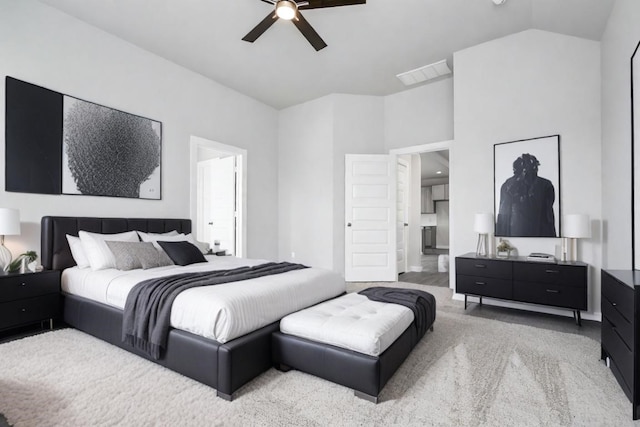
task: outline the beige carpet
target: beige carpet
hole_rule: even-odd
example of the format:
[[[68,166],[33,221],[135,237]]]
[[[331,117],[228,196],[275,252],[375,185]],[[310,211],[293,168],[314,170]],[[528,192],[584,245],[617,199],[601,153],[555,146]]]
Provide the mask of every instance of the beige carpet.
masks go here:
[[[459,313],[459,302],[449,300],[449,289],[429,287],[439,302],[434,332],[429,332],[386,386],[381,395],[382,402],[376,405],[354,397],[352,390],[294,371],[283,373],[271,369],[240,390],[236,400],[229,402],[216,398],[214,390],[77,331],[69,329],[50,332],[0,345],[0,412],[15,426],[176,425],[249,425],[272,426],[340,425],[537,426],[541,425],[612,426],[631,425],[631,406],[610,372],[600,360],[599,343],[589,338],[469,316]],[[351,291],[364,285],[351,285]]]

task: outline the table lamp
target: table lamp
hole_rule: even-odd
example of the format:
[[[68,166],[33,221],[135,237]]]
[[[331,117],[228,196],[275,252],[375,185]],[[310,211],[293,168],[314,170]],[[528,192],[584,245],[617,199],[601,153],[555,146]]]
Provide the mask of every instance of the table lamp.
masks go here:
[[[577,257],[577,246],[576,239],[581,238],[587,238],[591,237],[591,230],[589,216],[584,214],[569,214],[564,216],[562,227],[562,261],[576,261]]]
[[[483,257],[488,256],[488,236],[494,229],[493,214],[489,213],[476,213],[475,216],[474,227],[474,231],[478,233],[478,243],[477,245],[476,256],[481,256]]]
[[[19,212],[17,209],[5,208],[0,208],[0,271],[3,271],[8,264],[12,261],[12,253],[4,245],[4,235],[16,235],[20,234],[20,225]]]

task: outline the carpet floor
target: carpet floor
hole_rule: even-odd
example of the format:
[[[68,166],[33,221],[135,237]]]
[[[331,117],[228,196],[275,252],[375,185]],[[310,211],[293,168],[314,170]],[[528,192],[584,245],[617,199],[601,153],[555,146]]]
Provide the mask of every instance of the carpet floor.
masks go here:
[[[631,425],[631,405],[600,358],[600,342],[583,336],[508,323],[461,314],[458,302],[450,299],[450,290],[440,287],[421,287],[436,296],[438,306],[434,332],[428,332],[382,391],[378,405],[354,397],[352,390],[296,371],[284,373],[271,369],[242,388],[233,403],[217,398],[212,389],[73,329],[63,329],[0,344],[0,410],[13,426],[63,426],[114,425],[137,426],[174,425],[343,426],[365,425],[508,426],[622,426]],[[350,292],[369,285],[350,284]]]

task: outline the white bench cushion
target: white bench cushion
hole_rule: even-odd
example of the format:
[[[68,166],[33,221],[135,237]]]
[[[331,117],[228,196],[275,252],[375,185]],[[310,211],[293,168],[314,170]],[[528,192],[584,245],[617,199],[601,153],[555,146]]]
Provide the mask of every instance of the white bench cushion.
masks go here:
[[[280,327],[281,332],[315,341],[332,345],[377,357],[388,348],[407,328],[414,320],[413,312],[408,308],[401,305],[371,301],[366,296],[355,293],[351,293],[286,316],[281,320]]]

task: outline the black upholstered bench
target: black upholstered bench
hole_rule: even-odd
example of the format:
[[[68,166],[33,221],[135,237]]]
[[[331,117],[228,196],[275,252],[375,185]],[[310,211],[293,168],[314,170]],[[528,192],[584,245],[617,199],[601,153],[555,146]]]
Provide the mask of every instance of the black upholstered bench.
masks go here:
[[[273,360],[277,369],[285,372],[291,369],[302,371],[353,389],[358,397],[377,403],[380,392],[421,338],[420,333],[416,327],[415,316],[407,313],[407,309],[395,305],[362,300],[363,296],[356,294],[348,294],[285,317],[281,322],[281,331],[272,332]],[[430,294],[422,292],[428,300],[431,312],[426,314],[426,325],[423,318],[422,330],[432,329],[435,318],[435,298]],[[376,325],[392,323],[388,319],[397,318],[397,325],[391,326],[395,331],[380,331]],[[354,342],[370,333],[372,337],[371,342]]]

